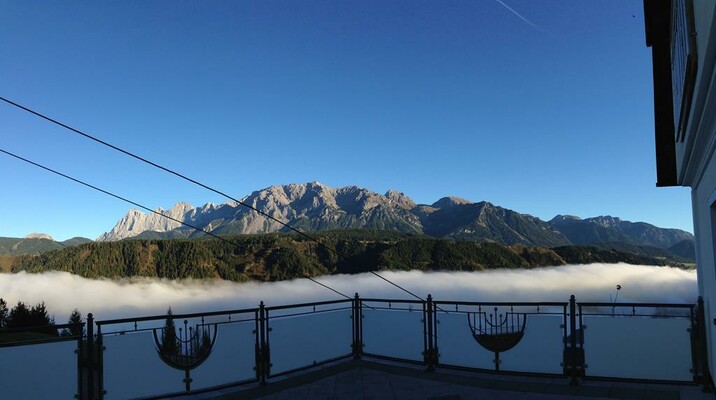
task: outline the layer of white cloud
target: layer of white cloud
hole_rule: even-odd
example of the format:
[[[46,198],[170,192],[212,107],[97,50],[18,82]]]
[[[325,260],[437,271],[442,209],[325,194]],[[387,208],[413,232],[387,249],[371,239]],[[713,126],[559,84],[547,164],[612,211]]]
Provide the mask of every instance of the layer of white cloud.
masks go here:
[[[305,279],[270,283],[238,283],[223,281],[177,281],[150,279],[106,280],[92,280],[62,272],[49,272],[41,274],[0,274],[0,296],[11,306],[20,301],[30,304],[44,301],[58,322],[64,322],[75,307],[84,314],[91,312],[100,319],[164,314],[170,305],[176,313],[195,312],[256,307],[262,299],[267,305],[275,305],[340,298],[336,294]],[[423,297],[430,293],[438,300],[498,301],[566,301],[572,293],[581,301],[609,301],[616,293],[616,285],[622,285],[618,301],[694,303],[698,296],[695,272],[666,267],[638,266],[623,264],[593,264],[526,270],[496,270],[480,272],[402,272],[384,271],[379,274]],[[410,298],[407,294],[370,274],[323,276],[320,281],[350,296],[357,292],[363,297]]]

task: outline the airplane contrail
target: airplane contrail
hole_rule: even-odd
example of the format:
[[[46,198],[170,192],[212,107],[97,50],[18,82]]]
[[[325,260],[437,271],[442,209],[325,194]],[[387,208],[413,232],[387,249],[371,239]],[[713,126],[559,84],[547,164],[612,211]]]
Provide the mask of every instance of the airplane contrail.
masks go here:
[[[504,7],[515,15],[526,23],[535,28],[541,31],[543,31],[543,29],[537,25],[527,19],[516,11],[501,0],[495,0],[496,2]]]

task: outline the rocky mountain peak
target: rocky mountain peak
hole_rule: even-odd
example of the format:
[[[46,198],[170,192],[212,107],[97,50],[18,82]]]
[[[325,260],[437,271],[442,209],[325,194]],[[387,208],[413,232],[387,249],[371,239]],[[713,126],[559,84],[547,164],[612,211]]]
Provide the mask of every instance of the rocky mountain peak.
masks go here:
[[[203,205],[200,209],[205,211],[217,208],[216,204],[215,204],[211,202],[207,202],[207,203]]]
[[[555,224],[568,222],[573,221],[579,221],[583,220],[579,217],[571,215],[557,215],[548,222],[551,224]]]
[[[477,214],[477,220],[483,223],[488,219],[498,214],[504,214],[505,209],[495,206],[491,203],[483,201],[484,202],[475,203],[475,206],[477,206],[478,213]]]
[[[175,229],[183,225],[180,223],[153,213],[146,214],[136,209],[131,209],[118,222],[112,230],[103,234],[96,241],[114,241],[136,236],[146,231],[151,231],[164,232]],[[187,220],[187,214],[194,212],[194,208],[191,204],[184,202],[179,202],[166,211],[160,207],[156,209],[156,212],[180,221]]]
[[[599,217],[588,218],[584,220],[607,228],[617,227],[622,223],[621,219],[617,217],[607,216],[597,216]]]
[[[311,182],[303,184],[276,185],[254,192],[243,201],[262,211],[267,213],[276,212],[285,215],[291,214],[293,209],[306,207],[313,208],[324,206],[335,207],[334,190],[318,182]]]
[[[444,197],[432,204],[432,207],[437,208],[444,208],[467,204],[471,204],[472,202],[468,200],[458,197]]]
[[[321,183],[317,181],[307,182],[306,186],[312,188],[319,188],[323,189],[328,187],[326,186]]]
[[[384,196],[388,199],[390,203],[405,209],[411,209],[415,207],[416,203],[411,199],[403,193],[393,190],[388,190]]]
[[[53,237],[51,235],[44,233],[32,233],[27,235],[26,234],[25,238],[30,239],[44,239],[54,241]]]
[[[186,212],[186,211],[194,208],[194,206],[186,202],[182,201],[181,201],[177,203],[170,209],[170,211],[175,212]]]

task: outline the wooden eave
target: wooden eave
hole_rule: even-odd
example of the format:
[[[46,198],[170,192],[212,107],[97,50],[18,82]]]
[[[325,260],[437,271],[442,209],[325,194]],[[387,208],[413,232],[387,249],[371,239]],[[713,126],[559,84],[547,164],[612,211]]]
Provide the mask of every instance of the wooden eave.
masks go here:
[[[656,148],[657,186],[678,186],[677,178],[675,132],[674,123],[671,66],[671,34],[670,30],[671,12],[671,1],[644,0],[646,45],[652,49],[653,80],[654,94],[655,142]]]

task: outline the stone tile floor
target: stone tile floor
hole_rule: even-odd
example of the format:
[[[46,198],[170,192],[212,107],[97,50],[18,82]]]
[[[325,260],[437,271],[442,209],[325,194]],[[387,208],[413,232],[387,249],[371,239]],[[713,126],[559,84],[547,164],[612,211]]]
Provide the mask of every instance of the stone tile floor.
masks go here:
[[[584,381],[578,386],[570,386],[566,377],[534,377],[490,374],[440,369],[435,372],[426,372],[421,368],[398,363],[360,360],[339,362],[312,370],[296,373],[279,380],[275,380],[264,386],[243,387],[185,397],[189,399],[211,399],[222,400],[245,399],[270,400],[314,400],[325,399],[348,400],[381,400],[385,399],[406,400],[466,400],[470,399],[501,400],[566,400],[589,399],[595,400],[618,399],[657,400],[691,400],[716,399],[713,393],[704,393],[699,386],[600,381]]]

